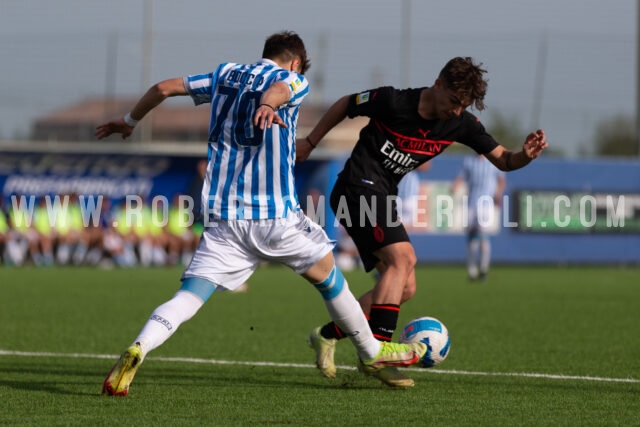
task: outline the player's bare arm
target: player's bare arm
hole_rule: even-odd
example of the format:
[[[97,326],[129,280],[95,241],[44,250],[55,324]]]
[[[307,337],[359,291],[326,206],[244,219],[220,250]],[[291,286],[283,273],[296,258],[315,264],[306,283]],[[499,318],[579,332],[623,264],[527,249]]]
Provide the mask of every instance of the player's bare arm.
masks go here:
[[[158,83],[151,87],[140,99],[128,115],[128,116],[118,118],[98,126],[94,134],[98,139],[102,139],[116,133],[120,133],[123,140],[131,135],[136,123],[140,120],[150,111],[162,102],[168,97],[177,96],[183,96],[188,94],[182,78],[172,78]]]
[[[485,155],[489,161],[502,171],[510,171],[522,168],[528,164],[537,157],[548,147],[545,132],[540,129],[527,135],[521,151],[517,152],[511,151],[500,145]]]
[[[279,106],[287,101],[291,98],[291,94],[289,86],[285,83],[280,81],[273,84],[265,91],[261,97],[258,107],[254,116],[254,124],[260,127],[260,129],[270,128],[274,124],[284,127],[287,127],[282,118],[276,113]]]
[[[306,138],[296,140],[296,161],[301,162],[307,159],[311,152],[328,132],[345,119],[347,115],[347,109],[350,95],[346,95],[341,98],[332,105],[322,117]]]

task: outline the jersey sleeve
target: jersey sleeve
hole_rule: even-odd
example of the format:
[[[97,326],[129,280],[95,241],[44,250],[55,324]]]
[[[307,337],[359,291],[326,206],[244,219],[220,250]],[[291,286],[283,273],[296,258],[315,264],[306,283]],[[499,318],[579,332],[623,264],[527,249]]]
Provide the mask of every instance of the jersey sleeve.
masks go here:
[[[487,154],[499,145],[497,141],[490,135],[477,117],[470,113],[464,112],[463,123],[464,131],[463,136],[459,142],[470,147],[479,154]]]
[[[297,73],[284,70],[280,72],[274,82],[283,82],[287,84],[290,93],[290,97],[286,104],[289,107],[293,107],[301,104],[303,99],[309,93],[309,87],[308,80],[298,73]]]
[[[387,112],[391,110],[392,106],[394,89],[387,86],[352,94],[349,98],[347,110],[347,117],[352,118],[359,116],[365,116],[373,118],[380,118],[386,115]]]
[[[199,105],[205,103],[210,103],[212,98],[218,75],[224,64],[221,64],[213,73],[191,75],[183,77],[184,86],[193,100],[195,105]]]

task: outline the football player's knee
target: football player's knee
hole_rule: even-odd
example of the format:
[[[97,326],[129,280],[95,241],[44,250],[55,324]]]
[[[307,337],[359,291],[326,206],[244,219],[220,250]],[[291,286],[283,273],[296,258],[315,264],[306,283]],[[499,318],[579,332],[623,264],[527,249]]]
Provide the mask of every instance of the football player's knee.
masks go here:
[[[413,270],[417,264],[417,257],[414,251],[412,251],[410,256],[408,258],[409,265],[411,270]]]
[[[412,298],[415,294],[417,289],[416,284],[416,283],[412,281],[408,281],[403,291],[403,295],[402,298],[403,302],[408,300]]]
[[[409,274],[413,271],[417,263],[417,258],[415,252],[411,251],[401,258],[398,263],[398,267]]]

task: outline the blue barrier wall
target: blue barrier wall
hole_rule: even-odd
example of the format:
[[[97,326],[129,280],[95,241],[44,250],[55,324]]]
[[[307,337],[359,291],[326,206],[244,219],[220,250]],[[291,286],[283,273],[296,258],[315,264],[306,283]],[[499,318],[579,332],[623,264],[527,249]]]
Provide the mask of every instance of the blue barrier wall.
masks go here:
[[[503,227],[498,235],[492,237],[492,255],[495,263],[640,263],[640,234],[636,233],[625,234],[615,233],[591,234],[536,234],[520,232],[511,228]],[[640,193],[640,162],[625,160],[569,160],[540,158],[521,170],[508,173],[505,194],[513,197],[515,191],[528,190],[554,190],[614,193]],[[465,259],[465,240],[463,236],[420,236],[413,238],[420,261],[461,262]],[[445,157],[437,158],[428,174],[428,179],[454,179],[461,165],[463,157]]]
[[[174,194],[187,191],[196,174],[196,164],[202,157],[168,155],[97,153],[89,151],[68,153],[62,152],[0,152],[0,189],[5,200],[12,195],[34,195],[38,197],[46,195],[60,195],[74,193],[86,195],[102,195],[116,200],[128,195],[138,195],[148,198],[161,194],[170,200]]]
[[[128,194],[141,194],[148,197],[163,195],[169,199],[177,192],[193,193],[196,164],[203,157],[170,155],[127,155],[92,153],[56,153],[0,152],[0,186],[6,199],[13,193],[32,194],[61,194],[56,189],[76,190],[79,194],[105,194],[115,198]],[[499,263],[558,263],[562,264],[597,263],[640,263],[640,229],[616,229],[611,232],[576,233],[524,232],[501,224],[497,234],[492,237],[493,261]],[[540,158],[526,168],[508,173],[505,194],[514,200],[518,192],[547,190],[563,192],[640,195],[640,160],[569,160]],[[461,233],[432,233],[410,232],[419,261],[423,263],[460,263],[465,261],[465,236]],[[346,158],[331,160],[309,160],[296,166],[297,188],[302,207],[306,208],[307,194],[313,188],[327,197]],[[427,172],[419,172],[423,182],[451,182],[458,175],[464,156],[444,155],[435,159]],[[338,234],[327,200],[325,208],[325,227],[330,237],[337,238]],[[506,212],[511,220],[517,217],[514,207],[511,203]],[[631,211],[637,222],[640,217],[640,204]]]

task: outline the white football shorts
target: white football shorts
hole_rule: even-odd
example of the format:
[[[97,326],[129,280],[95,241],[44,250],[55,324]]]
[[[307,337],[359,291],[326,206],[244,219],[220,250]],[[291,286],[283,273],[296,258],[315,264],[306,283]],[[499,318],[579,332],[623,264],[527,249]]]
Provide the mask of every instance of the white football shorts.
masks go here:
[[[206,279],[223,288],[233,290],[246,282],[262,261],[284,264],[299,274],[304,273],[334,248],[335,241],[330,240],[322,228],[311,220],[301,211],[294,211],[286,218],[251,220],[219,220],[212,226],[206,227],[192,260],[182,275],[182,280],[193,277]]]

